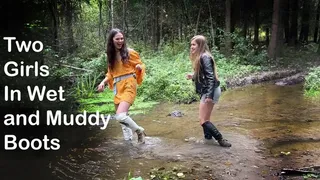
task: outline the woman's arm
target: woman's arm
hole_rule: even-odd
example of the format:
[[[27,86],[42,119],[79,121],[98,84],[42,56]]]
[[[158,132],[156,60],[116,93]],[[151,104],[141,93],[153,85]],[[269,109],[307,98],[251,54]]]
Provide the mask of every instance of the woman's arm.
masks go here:
[[[103,82],[104,85],[108,83],[108,76],[107,76],[102,80],[101,85]]]
[[[133,50],[134,49],[129,49],[129,53],[130,57],[129,61],[134,68],[135,68],[135,71],[137,82],[140,86],[141,85],[144,78],[145,70],[146,69],[145,64],[141,61],[139,53]]]

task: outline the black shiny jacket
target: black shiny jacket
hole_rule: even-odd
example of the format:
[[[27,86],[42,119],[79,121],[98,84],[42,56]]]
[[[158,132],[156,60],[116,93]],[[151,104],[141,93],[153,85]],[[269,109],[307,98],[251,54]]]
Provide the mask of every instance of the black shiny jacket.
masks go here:
[[[200,58],[200,66],[199,77],[198,79],[197,74],[194,74],[193,79],[194,83],[195,81],[196,91],[200,96],[205,95],[206,95],[206,98],[210,98],[213,99],[214,93],[215,88],[216,88],[220,85],[220,81],[217,80],[215,76],[214,69],[214,64],[213,60],[209,55],[205,54],[202,54]]]

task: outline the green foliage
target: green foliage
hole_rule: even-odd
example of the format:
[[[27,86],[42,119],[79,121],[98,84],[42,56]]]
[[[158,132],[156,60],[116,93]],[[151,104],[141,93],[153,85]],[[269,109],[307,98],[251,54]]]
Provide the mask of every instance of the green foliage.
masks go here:
[[[156,55],[149,57],[143,58],[144,63],[146,64],[147,68],[146,76],[142,85],[137,91],[143,96],[145,100],[153,100],[158,101],[165,100],[163,101],[185,102],[196,97],[192,84],[191,80],[187,81],[185,77],[187,73],[191,72],[191,63],[186,52],[182,52],[176,55],[170,56],[165,55],[171,53],[166,51],[162,54]]]
[[[268,63],[268,58],[266,49],[259,49],[259,45],[254,45],[241,35],[240,36],[240,32],[235,32],[227,35],[231,40],[233,43],[232,55],[229,58],[230,61],[234,61],[237,63],[247,65],[260,66],[267,65]],[[225,31],[222,29],[218,28],[219,32],[220,31],[221,35],[218,36],[220,40],[220,41],[225,42]]]
[[[314,69],[313,67],[305,78],[305,82],[304,87],[305,90],[307,95],[312,96],[316,96],[320,95],[320,67],[315,67]]]
[[[103,18],[100,23],[99,18],[99,10],[97,0],[93,0],[90,4],[82,3],[81,17],[81,21],[74,21],[74,30],[75,43],[78,44],[75,53],[79,57],[83,59],[88,58],[97,57],[100,53],[105,51],[105,32],[107,28],[108,19],[106,19],[108,16],[108,11],[105,6],[102,7],[101,16]]]
[[[239,63],[247,65],[258,65],[258,66],[267,64],[267,51],[265,50],[258,50],[256,46],[249,42],[243,37],[238,34],[234,33],[231,36],[231,38],[234,43],[232,59],[237,60]]]
[[[91,74],[84,74],[77,77],[76,78],[76,82],[74,88],[74,96],[78,98],[88,98],[93,96],[96,90],[97,82],[98,78],[102,75],[100,74],[102,73],[94,72]]]
[[[105,53],[102,53],[101,55],[95,58],[92,58],[88,61],[84,61],[81,63],[81,67],[85,68],[89,70],[93,70],[92,71],[104,73],[106,70],[107,65],[107,61]]]
[[[124,180],[143,180],[140,176],[138,177],[133,177],[131,173],[131,171],[130,171],[127,176],[127,177],[124,178]]]
[[[313,178],[311,179],[316,179],[320,178],[320,175],[317,175],[315,174],[310,173],[303,176],[304,179],[308,179]]]
[[[161,53],[157,54],[155,53],[151,55],[142,57],[143,60],[147,67],[146,77],[145,78],[142,86],[138,90],[139,94],[142,95],[145,100],[163,101],[182,102],[184,103],[192,101],[198,98],[198,96],[195,92],[194,86],[192,81],[186,79],[186,74],[192,72],[192,66],[189,59],[188,48],[187,48],[176,54],[169,45],[165,45]],[[219,77],[222,86],[226,86],[226,79],[234,77],[240,77],[252,72],[260,70],[260,66],[246,65],[241,64],[239,60],[230,61],[216,49],[213,49],[212,52],[217,64]],[[239,58],[235,56],[234,58]]]
[[[151,180],[159,180],[157,179],[166,180],[173,180],[184,179],[185,177],[184,173],[180,172],[181,170],[180,168],[174,167],[174,168],[166,170],[165,168],[161,168],[157,169],[158,168],[153,168],[150,173],[150,176]]]

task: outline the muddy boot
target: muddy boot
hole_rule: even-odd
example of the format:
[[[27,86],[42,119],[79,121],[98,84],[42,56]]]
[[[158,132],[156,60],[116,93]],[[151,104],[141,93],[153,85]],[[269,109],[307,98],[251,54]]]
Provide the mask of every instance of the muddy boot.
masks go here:
[[[219,145],[223,147],[231,147],[231,143],[230,143],[225,139],[220,139],[222,140],[218,140]]]
[[[131,129],[125,125],[120,123],[121,125],[122,130],[123,134],[124,140],[129,141],[131,141],[133,138],[133,134]]]
[[[122,124],[128,127],[133,131],[137,133],[138,137],[138,142],[140,143],[144,143],[144,141],[145,137],[144,139],[145,134],[144,133],[144,129],[136,124],[135,121],[132,120],[127,114],[127,113],[123,112],[125,113],[120,113],[116,115],[116,120],[120,122]]]
[[[210,121],[207,121],[201,125],[204,126],[208,131],[218,142],[220,146],[225,147],[229,147],[232,145],[226,141],[228,140],[223,139],[222,135],[221,134],[218,130]]]
[[[201,125],[208,130],[206,131],[217,140],[218,140],[222,139],[222,135],[221,134],[218,130],[210,121],[207,121]]]
[[[145,142],[145,137],[146,135],[144,131],[138,130],[136,131],[138,138],[138,143],[140,144],[144,144]]]
[[[206,127],[207,126],[201,126],[203,127],[204,139],[204,144],[207,144],[212,145],[214,142],[212,136]]]

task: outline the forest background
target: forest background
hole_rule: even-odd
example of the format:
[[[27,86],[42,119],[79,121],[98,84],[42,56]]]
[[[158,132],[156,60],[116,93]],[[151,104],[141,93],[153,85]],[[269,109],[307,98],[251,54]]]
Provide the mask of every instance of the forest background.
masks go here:
[[[106,72],[106,59],[105,48],[107,32],[114,27],[122,29],[127,37],[128,46],[139,52],[143,61],[147,67],[147,75],[142,86],[138,88],[139,97],[136,104],[137,113],[156,102],[167,101],[182,103],[189,103],[198,99],[191,82],[186,80],[185,75],[192,70],[190,61],[188,57],[190,38],[197,34],[205,35],[218,66],[218,72],[224,90],[228,90],[229,80],[245,77],[256,72],[277,70],[278,69],[293,68],[303,71],[307,69],[308,73],[305,78],[304,87],[307,95],[315,96],[319,95],[320,79],[319,57],[320,51],[319,23],[320,7],[320,0],[201,0],[197,1],[187,0],[169,0],[165,1],[155,0],[151,1],[145,0],[28,0],[21,1],[14,0],[5,2],[0,6],[1,18],[4,23],[1,29],[1,37],[16,37],[18,41],[41,41],[45,46],[41,53],[26,52],[19,53],[15,47],[11,53],[6,52],[7,41],[1,40],[1,65],[10,60],[18,62],[23,61],[27,64],[34,64],[35,60],[50,67],[50,78],[33,77],[9,78],[1,72],[1,83],[17,89],[30,85],[44,84],[49,88],[58,88],[61,84],[67,91],[68,102],[31,102],[25,99],[20,102],[1,103],[1,108],[8,112],[32,112],[36,109],[62,109],[72,112],[86,110],[92,112],[99,111],[107,113],[113,112],[112,97],[112,91],[96,94],[96,86],[103,79]]]

